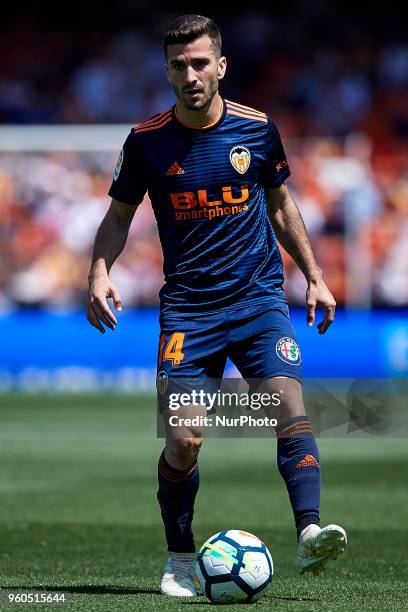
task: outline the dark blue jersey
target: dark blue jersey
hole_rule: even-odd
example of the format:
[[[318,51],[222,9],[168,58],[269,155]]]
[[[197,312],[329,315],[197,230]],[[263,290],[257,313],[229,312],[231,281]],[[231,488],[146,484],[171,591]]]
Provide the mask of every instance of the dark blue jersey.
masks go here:
[[[267,215],[265,189],[280,186],[290,173],[277,127],[268,116],[257,110],[224,100],[222,116],[213,125],[200,129],[184,125],[177,119],[174,107],[133,128],[124,145],[116,167],[109,195],[126,204],[139,205],[147,190],[152,203],[163,251],[165,283],[160,292],[162,320],[176,318],[179,313],[201,313],[247,306],[261,310],[277,300],[284,300],[282,262],[273,230]]]

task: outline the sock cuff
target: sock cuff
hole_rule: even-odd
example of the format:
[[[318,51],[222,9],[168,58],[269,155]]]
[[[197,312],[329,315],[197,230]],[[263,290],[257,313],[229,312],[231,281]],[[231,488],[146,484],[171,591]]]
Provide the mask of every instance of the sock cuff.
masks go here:
[[[158,469],[159,475],[169,481],[174,482],[181,482],[186,480],[192,476],[198,469],[198,464],[197,460],[185,470],[181,470],[174,468],[169,464],[165,458],[163,451],[159,459],[158,465]]]
[[[299,540],[300,534],[305,528],[311,524],[315,524],[320,526],[320,517],[318,512],[308,512],[298,517],[296,521],[297,536]]]
[[[169,556],[176,560],[184,562],[194,562],[197,556],[195,552],[179,552],[167,551],[169,552]]]
[[[311,427],[310,422],[307,416],[303,415],[303,416],[294,417],[283,423],[277,426],[275,430],[276,432],[277,438],[306,437],[313,436]]]

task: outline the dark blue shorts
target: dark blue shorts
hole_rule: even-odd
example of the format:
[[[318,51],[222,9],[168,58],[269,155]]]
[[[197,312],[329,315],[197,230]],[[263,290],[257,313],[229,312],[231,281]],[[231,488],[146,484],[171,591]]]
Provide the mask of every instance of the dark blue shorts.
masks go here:
[[[158,389],[166,384],[165,380],[184,377],[199,379],[222,379],[227,357],[234,363],[244,379],[263,379],[278,376],[285,376],[302,381],[302,369],[301,356],[295,333],[290,320],[288,306],[282,301],[264,311],[255,313],[252,307],[219,313],[183,316],[178,324],[163,324],[159,344],[157,374]]]

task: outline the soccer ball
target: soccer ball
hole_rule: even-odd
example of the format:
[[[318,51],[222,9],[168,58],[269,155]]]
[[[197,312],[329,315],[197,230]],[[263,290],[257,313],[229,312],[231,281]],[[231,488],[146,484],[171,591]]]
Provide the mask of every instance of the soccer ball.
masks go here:
[[[253,534],[244,531],[234,530],[230,530],[217,533],[208,539],[201,548],[198,554],[195,567],[196,581],[210,601],[217,604],[238,603],[251,603],[256,601],[264,595],[271,584],[273,573],[273,563],[271,555],[265,544]]]

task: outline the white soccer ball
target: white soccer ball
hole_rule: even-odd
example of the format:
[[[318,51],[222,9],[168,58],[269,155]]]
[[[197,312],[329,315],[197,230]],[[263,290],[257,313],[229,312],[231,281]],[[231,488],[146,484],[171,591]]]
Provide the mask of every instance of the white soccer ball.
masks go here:
[[[211,602],[220,604],[237,603],[252,603],[261,598],[267,591],[271,583],[273,575],[273,563],[271,555],[265,544],[253,534],[244,531],[234,530],[229,530],[217,533],[208,539],[201,548],[198,554],[195,569],[196,579],[202,591]]]

